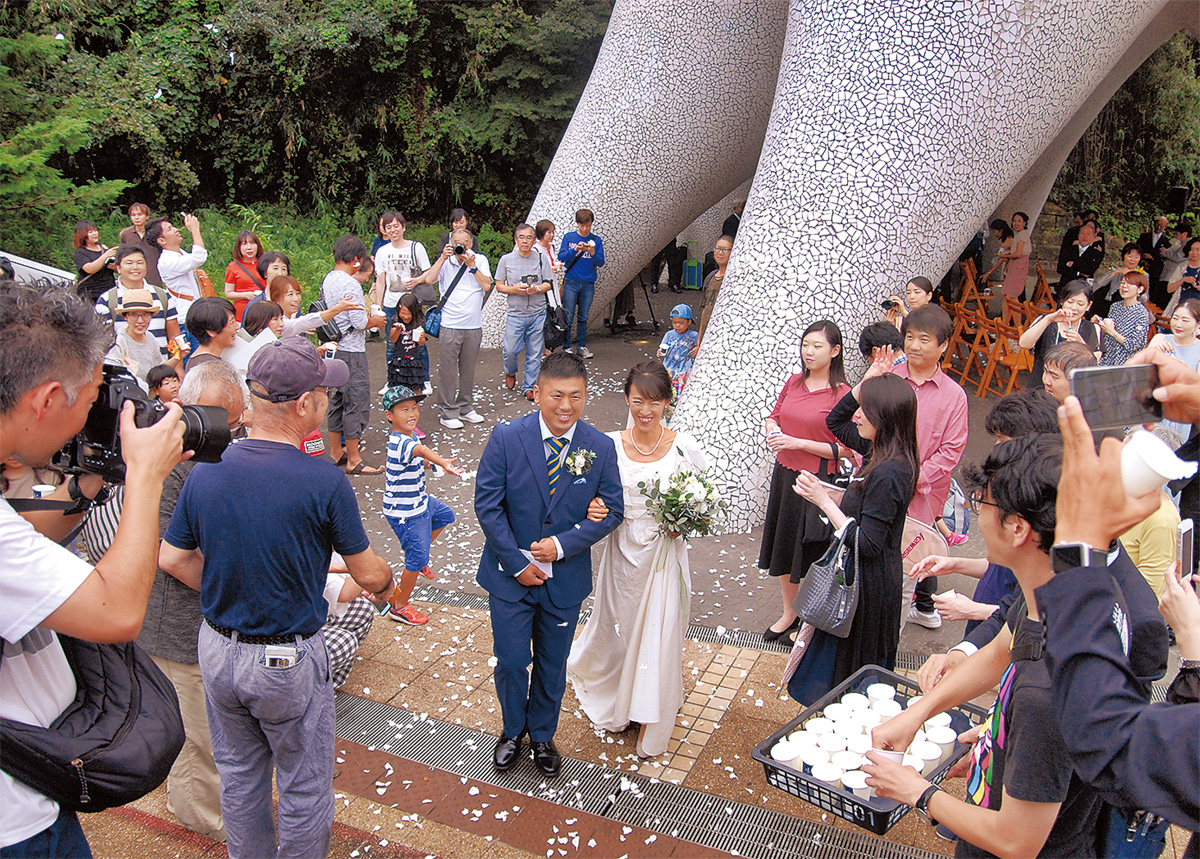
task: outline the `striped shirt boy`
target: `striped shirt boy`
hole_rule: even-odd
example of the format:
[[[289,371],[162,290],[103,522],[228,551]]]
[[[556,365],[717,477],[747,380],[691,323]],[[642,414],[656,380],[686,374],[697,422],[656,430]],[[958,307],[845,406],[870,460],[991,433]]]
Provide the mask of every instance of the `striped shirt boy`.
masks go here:
[[[423,458],[413,455],[419,441],[414,436],[392,431],[389,435],[386,468],[386,484],[382,511],[387,518],[406,519],[425,513],[428,505],[424,471],[425,463]]]

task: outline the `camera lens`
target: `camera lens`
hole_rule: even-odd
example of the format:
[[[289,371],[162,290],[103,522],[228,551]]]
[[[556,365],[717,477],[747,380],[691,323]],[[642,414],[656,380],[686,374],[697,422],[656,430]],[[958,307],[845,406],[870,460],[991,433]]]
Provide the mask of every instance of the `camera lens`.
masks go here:
[[[184,425],[183,450],[194,450],[193,460],[200,462],[219,462],[222,454],[231,441],[231,433],[227,422],[228,414],[226,409],[214,406],[184,405],[182,418]]]
[[[466,250],[463,244],[456,244],[453,249],[454,253],[459,255],[464,254]]]

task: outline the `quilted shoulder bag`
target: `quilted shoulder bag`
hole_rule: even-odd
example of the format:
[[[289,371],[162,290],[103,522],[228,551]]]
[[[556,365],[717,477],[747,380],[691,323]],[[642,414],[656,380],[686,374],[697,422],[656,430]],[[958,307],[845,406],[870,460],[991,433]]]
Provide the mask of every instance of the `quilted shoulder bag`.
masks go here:
[[[859,596],[858,524],[851,520],[818,561],[811,565],[799,588],[793,607],[800,619],[825,632],[843,639],[850,634]]]

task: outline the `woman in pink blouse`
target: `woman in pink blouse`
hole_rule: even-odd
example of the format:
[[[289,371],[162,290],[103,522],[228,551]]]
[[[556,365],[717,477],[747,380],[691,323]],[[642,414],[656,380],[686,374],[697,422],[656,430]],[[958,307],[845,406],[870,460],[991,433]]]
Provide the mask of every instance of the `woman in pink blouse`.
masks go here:
[[[800,622],[792,607],[800,581],[810,566],[822,556],[832,537],[832,529],[814,505],[791,490],[800,471],[808,471],[828,480],[836,473],[841,448],[826,424],[826,415],[849,390],[843,370],[842,335],[835,323],[824,319],[809,326],[803,334],[800,353],[804,369],[787,380],[774,408],[765,422],[766,443],[776,457],[758,565],[781,582],[782,616],[763,633],[765,642],[785,638],[789,644]]]

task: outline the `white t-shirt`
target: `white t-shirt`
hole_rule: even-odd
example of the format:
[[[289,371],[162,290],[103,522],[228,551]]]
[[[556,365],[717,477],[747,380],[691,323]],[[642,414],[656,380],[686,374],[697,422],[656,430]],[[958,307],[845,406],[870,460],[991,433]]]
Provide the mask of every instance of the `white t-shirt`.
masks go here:
[[[469,270],[465,270],[443,308],[441,323],[444,327],[467,330],[482,328],[482,306],[485,293],[474,275]],[[450,256],[442,266],[439,272],[440,295],[444,298],[458,272],[462,268],[455,257]],[[475,266],[486,276],[490,278],[491,271],[486,256],[477,253],[474,257]]]
[[[429,269],[430,263],[426,250],[421,242],[409,242],[405,247],[397,248],[389,242],[381,247],[376,253],[374,259],[376,271],[384,273],[386,286],[382,303],[383,307],[392,308],[397,306],[401,296],[405,291],[402,285],[404,279],[415,276]]]
[[[29,724],[48,727],[74,699],[76,691],[75,679],[56,635],[38,625],[68,599],[92,571],[91,565],[42,535],[12,509],[7,501],[0,501],[0,635],[3,639],[3,664],[0,668],[0,716]],[[29,838],[53,824],[59,812],[58,805],[0,770],[0,846],[6,847]]]
[[[147,331],[143,342],[139,343],[130,334],[128,326],[116,336],[115,344],[105,357],[105,363],[123,366],[141,382],[143,389],[148,390],[146,382],[147,374],[153,367],[163,363],[166,358],[156,338]]]

